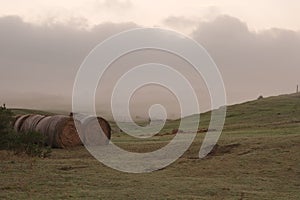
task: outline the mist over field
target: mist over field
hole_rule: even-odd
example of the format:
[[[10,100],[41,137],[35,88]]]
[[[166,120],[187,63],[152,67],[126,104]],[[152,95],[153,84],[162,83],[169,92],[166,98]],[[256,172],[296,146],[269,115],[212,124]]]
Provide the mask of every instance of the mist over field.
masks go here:
[[[131,21],[118,23],[112,22],[103,22],[89,27],[79,26],[76,20],[65,23],[56,22],[37,24],[26,22],[19,16],[1,16],[0,21],[0,65],[1,69],[0,78],[0,89],[1,97],[0,102],[4,102],[10,107],[22,107],[70,112],[71,108],[73,84],[78,70],[84,59],[96,45],[114,34],[127,30],[144,26]],[[294,92],[299,79],[300,69],[300,58],[298,54],[300,50],[300,31],[281,28],[266,28],[255,31],[249,28],[246,22],[229,15],[218,15],[214,19],[203,21],[199,19],[187,24],[185,17],[170,17],[162,20],[163,25],[180,31],[182,26],[195,26],[187,35],[203,45],[216,63],[223,77],[227,94],[228,104],[240,102],[250,99],[255,99],[260,95],[266,96]],[[114,83],[124,69],[152,61],[164,63],[184,72],[188,79],[192,81],[200,103],[202,111],[210,110],[210,103],[209,94],[203,81],[192,73],[191,66],[178,58],[174,56],[153,51],[133,53],[125,58],[121,58],[110,67],[110,77],[116,77],[112,80],[105,80],[99,86],[96,97],[97,110],[104,115],[110,115],[110,98]],[[168,90],[155,90],[154,86],[140,89],[132,100],[135,106],[131,110],[134,116],[148,117],[147,109],[152,104],[158,102],[168,107],[169,117],[178,118],[178,104]]]

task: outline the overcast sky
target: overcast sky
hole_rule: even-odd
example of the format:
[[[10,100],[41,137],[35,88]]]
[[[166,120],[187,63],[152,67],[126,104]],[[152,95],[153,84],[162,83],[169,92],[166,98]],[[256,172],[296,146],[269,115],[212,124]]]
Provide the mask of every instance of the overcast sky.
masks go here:
[[[30,0],[23,1],[17,0],[1,0],[0,15],[16,15],[20,16],[26,21],[37,23],[62,22],[68,23],[71,20],[77,20],[77,23],[82,23],[90,25],[94,25],[105,22],[112,22],[116,23],[132,21],[143,26],[164,26],[164,20],[170,17],[179,17],[189,21],[209,20],[213,19],[219,15],[231,15],[247,23],[251,30],[257,30],[275,27],[296,30],[300,30],[300,16],[299,12],[300,4],[299,0],[290,0],[286,1],[278,0],[253,0],[249,1],[243,0],[166,0],[163,1],[159,0],[63,0],[42,0],[44,1]],[[195,27],[198,23],[186,23]]]
[[[48,110],[70,110],[72,89],[75,76],[80,65],[85,57],[97,44],[113,34],[136,27],[159,27],[177,30],[193,38],[205,47],[220,69],[224,79],[229,104],[254,99],[260,95],[267,96],[295,92],[297,84],[300,84],[300,1],[295,0],[283,1],[278,0],[252,1],[228,0],[148,1],[144,0],[108,0],[104,1],[92,0],[45,0],[41,1],[31,0],[22,1],[16,0],[7,1],[1,0],[0,13],[0,103],[5,102],[11,107],[27,107]],[[143,93],[144,99],[148,99],[147,103],[154,103]],[[174,65],[179,62],[175,61],[168,63]],[[197,88],[200,94],[203,88]]]

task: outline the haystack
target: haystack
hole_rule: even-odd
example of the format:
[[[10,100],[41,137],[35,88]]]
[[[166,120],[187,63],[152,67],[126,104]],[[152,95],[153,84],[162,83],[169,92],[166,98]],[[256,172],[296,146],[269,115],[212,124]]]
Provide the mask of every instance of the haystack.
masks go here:
[[[59,115],[52,116],[34,115],[25,115],[16,117],[14,124],[14,128],[16,132],[22,133],[32,131],[38,132],[42,134],[45,138],[45,143],[49,146],[57,148],[64,148],[77,146],[82,145],[83,140],[85,145],[103,145],[108,144],[111,136],[111,128],[108,122],[104,119],[100,117],[96,118],[91,117],[84,120],[82,124],[78,121],[69,116]],[[76,123],[79,133],[78,135],[75,124]],[[80,140],[79,134],[82,138]]]
[[[61,115],[54,115],[56,116],[51,116],[45,117],[36,125],[35,130],[36,132],[40,132],[41,133],[45,136],[46,140],[46,144],[52,147],[60,148],[64,148],[78,146],[82,144],[76,129],[73,118],[67,116]]]
[[[108,144],[111,137],[111,128],[108,122],[104,119],[100,117],[90,117],[86,119],[85,119],[81,125],[81,137],[84,142],[85,145],[91,146],[95,146],[104,145]]]
[[[38,123],[44,118],[46,117],[42,115],[30,115],[26,118],[25,118],[19,130],[19,132],[28,132],[35,131],[35,128]]]
[[[15,121],[14,122],[14,126],[13,124],[14,129],[16,132],[20,132],[21,127],[23,123],[30,115],[29,114],[27,115],[23,115],[17,116]]]

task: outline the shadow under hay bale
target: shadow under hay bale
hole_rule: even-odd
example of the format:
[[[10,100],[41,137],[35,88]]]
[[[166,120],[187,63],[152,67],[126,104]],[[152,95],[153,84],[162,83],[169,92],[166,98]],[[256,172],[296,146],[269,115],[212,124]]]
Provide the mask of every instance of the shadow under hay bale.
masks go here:
[[[178,129],[173,129],[171,133],[171,134],[184,133],[182,130]]]
[[[236,148],[240,146],[240,144],[238,143],[233,143],[235,144],[223,145],[222,146],[217,144],[213,147],[212,151],[207,155],[209,156],[218,156],[223,155],[228,153],[232,153],[232,151]]]

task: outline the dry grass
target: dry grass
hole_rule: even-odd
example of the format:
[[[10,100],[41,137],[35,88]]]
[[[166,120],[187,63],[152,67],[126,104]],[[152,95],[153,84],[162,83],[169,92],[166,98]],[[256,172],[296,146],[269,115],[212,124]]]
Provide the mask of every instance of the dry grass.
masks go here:
[[[64,198],[77,199],[85,198],[90,199],[210,199],[300,199],[299,189],[300,183],[300,154],[299,150],[300,134],[277,134],[273,135],[267,134],[262,134],[255,136],[240,135],[229,133],[224,133],[213,155],[201,160],[196,157],[199,150],[199,145],[202,137],[200,136],[187,152],[177,161],[167,168],[147,174],[131,174],[119,172],[104,166],[96,160],[82,147],[65,150],[55,149],[50,158],[42,159],[14,156],[4,151],[0,152],[1,160],[0,198],[9,199],[60,199]],[[138,151],[145,145],[136,143],[134,151]],[[127,145],[132,147],[131,142],[127,140]],[[119,145],[122,138],[118,137]]]

